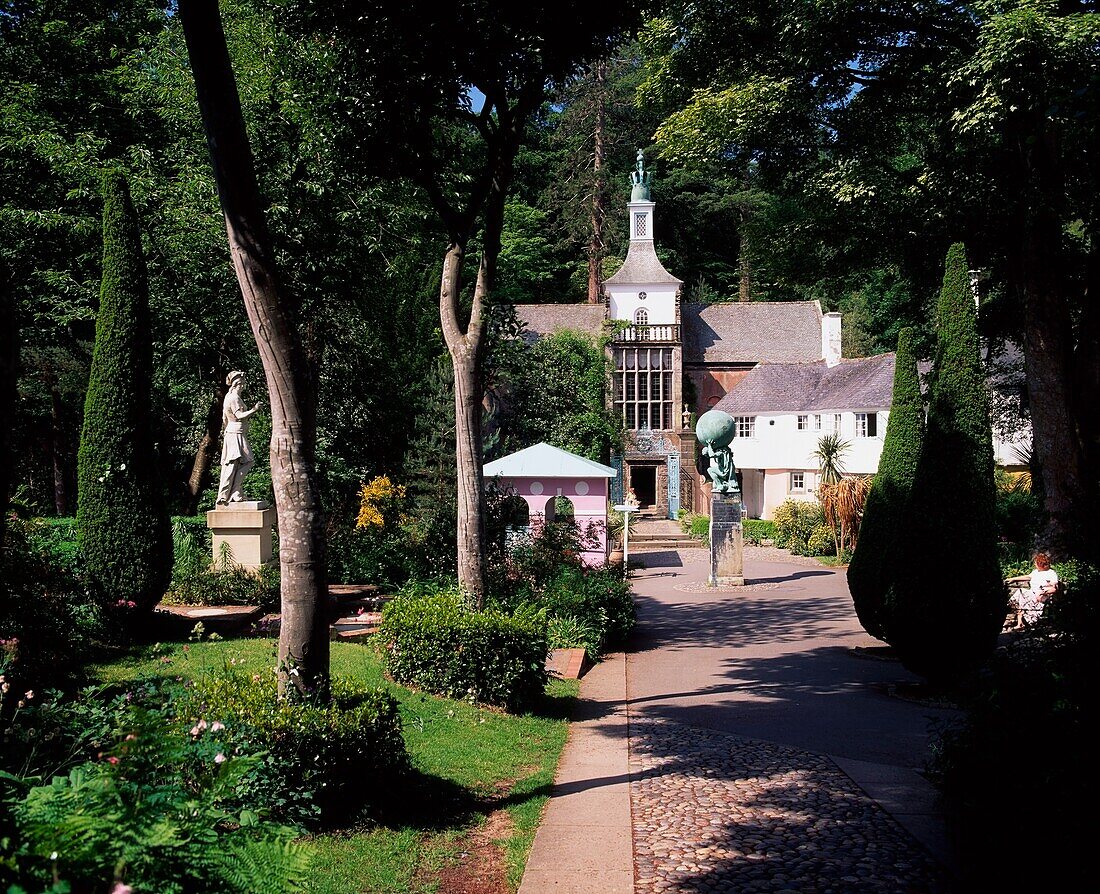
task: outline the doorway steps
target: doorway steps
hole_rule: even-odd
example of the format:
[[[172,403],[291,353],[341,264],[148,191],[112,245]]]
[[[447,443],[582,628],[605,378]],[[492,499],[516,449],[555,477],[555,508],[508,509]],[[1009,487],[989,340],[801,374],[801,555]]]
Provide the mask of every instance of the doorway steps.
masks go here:
[[[638,551],[703,548],[706,544],[692,538],[683,532],[678,522],[670,519],[652,518],[643,516],[637,519],[630,533],[629,546],[631,553]]]

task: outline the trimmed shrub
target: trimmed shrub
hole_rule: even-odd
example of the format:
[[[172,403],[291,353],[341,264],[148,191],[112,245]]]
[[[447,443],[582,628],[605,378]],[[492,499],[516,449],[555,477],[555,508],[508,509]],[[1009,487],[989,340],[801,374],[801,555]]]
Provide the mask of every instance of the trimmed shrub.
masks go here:
[[[71,550],[64,561],[58,558],[57,526],[11,518],[0,551],[0,674],[6,674],[8,684],[17,691],[28,688],[43,690],[63,684],[69,676],[80,672],[79,664],[90,657],[93,643],[103,635],[103,618],[101,610],[89,600],[87,590],[78,573],[78,566]]]
[[[869,634],[880,639],[885,638],[887,601],[897,559],[897,541],[900,533],[905,531],[909,522],[910,498],[923,438],[924,414],[915,349],[916,331],[908,327],[899,333],[891,407],[879,465],[864,507],[858,542],[847,572],[847,580],[860,623]]]
[[[1007,594],[999,571],[995,527],[994,465],[987,388],[980,360],[975,310],[963,246],[957,243],[949,249],[937,316],[937,339],[926,432],[913,483],[911,510],[907,513],[895,580],[884,616],[884,637],[908,669],[934,681],[948,681],[977,666],[993,652],[1007,611]],[[929,585],[929,571],[935,568],[936,584]],[[944,549],[950,550],[950,559],[943,560]]]
[[[191,725],[192,739],[207,738],[226,754],[257,755],[236,784],[236,797],[242,807],[304,828],[326,826],[354,818],[376,797],[394,772],[405,770],[408,763],[397,701],[383,689],[368,690],[354,689],[336,680],[328,703],[294,702],[277,697],[275,674],[258,679],[227,671],[198,681],[191,695],[181,708],[181,717]]]
[[[759,546],[763,540],[770,539],[774,541],[777,536],[777,530],[775,522],[771,520],[755,519],[745,519],[742,524],[744,542]]]
[[[444,696],[520,711],[543,695],[548,676],[545,669],[548,647],[545,612],[518,612],[512,616],[491,608],[480,612],[470,610],[460,592],[453,591],[413,598],[400,597],[385,605],[378,635],[388,673],[397,682]]]
[[[150,611],[167,589],[171,566],[171,531],[155,464],[156,453],[150,416],[152,360],[147,280],[137,221],[125,178],[119,173],[106,175],[103,223],[103,271],[95,340],[78,457],[78,494],[77,527],[81,552],[90,581],[108,606],[137,611]]]

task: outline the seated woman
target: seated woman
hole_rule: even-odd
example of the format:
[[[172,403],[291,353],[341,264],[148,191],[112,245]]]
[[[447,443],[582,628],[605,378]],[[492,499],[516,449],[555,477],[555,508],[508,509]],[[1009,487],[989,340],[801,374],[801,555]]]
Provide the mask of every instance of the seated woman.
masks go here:
[[[1037,623],[1045,605],[1058,590],[1059,580],[1057,573],[1052,569],[1049,557],[1046,553],[1040,552],[1034,556],[1034,568],[1030,576],[1030,587],[1026,590],[1021,590],[1018,597],[1019,610],[1015,630]]]

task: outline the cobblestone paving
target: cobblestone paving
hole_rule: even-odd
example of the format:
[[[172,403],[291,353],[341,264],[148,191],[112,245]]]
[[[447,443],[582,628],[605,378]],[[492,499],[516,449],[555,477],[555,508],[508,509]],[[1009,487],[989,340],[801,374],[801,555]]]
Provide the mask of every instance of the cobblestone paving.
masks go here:
[[[630,765],[637,894],[661,892],[755,892],[766,894],[929,894],[944,890],[934,863],[913,839],[827,758],[788,747],[664,721],[632,720]]]

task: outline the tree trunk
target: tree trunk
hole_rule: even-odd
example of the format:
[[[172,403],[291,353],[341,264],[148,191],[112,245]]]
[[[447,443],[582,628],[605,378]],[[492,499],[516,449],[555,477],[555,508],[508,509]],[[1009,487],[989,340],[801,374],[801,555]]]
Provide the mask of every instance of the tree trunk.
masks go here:
[[[218,452],[221,431],[222,413],[222,405],[227,391],[223,372],[219,369],[214,391],[207,415],[203,434],[195,453],[191,470],[186,486],[186,493],[184,507],[184,514],[193,515],[197,512],[198,503],[214,457]]]
[[[14,428],[19,352],[19,340],[15,301],[6,267],[0,266],[0,549],[4,544],[4,540],[12,463],[9,456],[10,444],[10,434]]]
[[[444,261],[440,297],[441,320],[454,371],[457,491],[457,567],[459,583],[480,610],[484,602],[484,526],[482,458],[482,387],[481,360],[484,323],[480,298],[477,290],[468,327],[462,332],[457,316],[461,286],[461,269],[465,255],[463,246],[453,242],[449,247]],[[479,269],[479,282],[483,277]]]
[[[1075,415],[1072,317],[1062,286],[1060,256],[1061,229],[1056,212],[1062,193],[1059,188],[1054,134],[1042,130],[1040,139],[1021,142],[1022,161],[1031,187],[1029,208],[1024,209],[1021,222],[1022,242],[1019,261],[1024,300],[1024,352],[1035,456],[1039,463],[1047,521],[1039,543],[1057,556],[1079,551],[1079,545],[1090,539],[1081,527],[1093,509],[1088,498],[1092,488],[1083,475],[1083,446]]]
[[[746,222],[748,221],[750,212],[746,206],[742,205],[739,210],[739,231],[738,236],[739,240],[738,257],[739,279],[739,302],[748,302],[752,300],[752,268],[749,253],[749,238],[746,232]],[[748,189],[747,177],[744,188]]]
[[[180,0],[179,8],[237,278],[264,369],[272,410],[271,468],[279,528],[282,613],[278,657],[279,686],[281,696],[311,695],[326,698],[329,690],[329,648],[327,610],[327,587],[322,510],[316,485],[315,460],[315,405],[305,355],[290,316],[288,300],[280,291],[235,80],[216,0]]]
[[[50,387],[51,409],[51,422],[50,435],[55,511],[60,518],[69,515],[69,506],[67,496],[65,460],[65,441],[61,395],[54,381]]]
[[[591,214],[591,234],[588,249],[588,304],[598,304],[603,301],[602,286],[602,261],[604,254],[604,224],[606,216],[606,190],[603,177],[605,154],[605,100],[606,62],[601,59],[595,64],[596,102],[596,114],[594,130],[594,149],[592,207]]]

